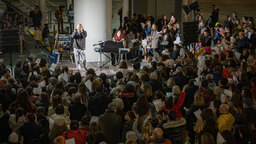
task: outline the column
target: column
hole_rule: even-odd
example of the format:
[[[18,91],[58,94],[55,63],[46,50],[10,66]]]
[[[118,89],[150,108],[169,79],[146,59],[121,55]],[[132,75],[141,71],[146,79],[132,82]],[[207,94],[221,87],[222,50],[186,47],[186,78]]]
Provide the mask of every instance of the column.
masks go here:
[[[182,21],[185,22],[189,22],[189,16],[190,14],[187,15],[183,9],[182,7]],[[189,5],[190,4],[190,0],[182,0],[182,6],[185,5]]]
[[[129,16],[129,0],[123,0],[122,11],[122,18],[124,21],[124,17]]]
[[[42,13],[41,27],[42,28],[43,28],[45,23],[46,23],[46,0],[40,0],[40,9]]]
[[[132,0],[131,9],[131,18],[133,16],[134,12],[134,0]]]
[[[77,24],[82,24],[84,28],[87,32],[86,45],[86,58],[87,62],[94,62],[99,61],[99,53],[95,53],[93,45],[101,41],[111,40],[112,30],[112,0],[74,0],[74,23],[76,28]]]

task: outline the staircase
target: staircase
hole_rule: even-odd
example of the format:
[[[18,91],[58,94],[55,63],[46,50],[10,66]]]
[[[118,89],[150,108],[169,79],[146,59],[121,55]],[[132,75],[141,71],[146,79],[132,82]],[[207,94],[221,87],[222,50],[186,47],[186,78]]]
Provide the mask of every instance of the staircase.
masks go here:
[[[20,0],[2,0],[2,2],[4,2],[7,6],[11,8],[22,15],[26,18],[29,18],[30,7],[29,7],[24,3]]]
[[[33,10],[35,6],[39,6],[40,4],[40,0],[2,0],[6,5],[10,7],[17,12],[21,14],[26,18],[29,18],[29,14],[31,10]],[[51,19],[54,14],[55,9],[59,6],[49,1],[46,1],[46,10],[45,8],[46,16],[46,21],[47,19],[49,24],[50,23],[52,22]]]

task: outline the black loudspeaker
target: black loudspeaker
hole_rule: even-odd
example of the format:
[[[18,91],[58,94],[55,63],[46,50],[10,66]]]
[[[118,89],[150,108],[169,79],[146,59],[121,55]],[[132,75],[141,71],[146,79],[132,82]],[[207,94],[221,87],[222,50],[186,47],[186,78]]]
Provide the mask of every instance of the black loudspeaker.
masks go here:
[[[2,52],[6,53],[9,52],[15,52],[20,50],[20,43],[19,34],[19,30],[15,29],[17,30],[0,30],[0,39],[1,47],[0,45]]]
[[[196,43],[198,40],[198,22],[183,22],[181,28],[182,28],[181,35],[181,40],[183,43],[183,44],[187,45],[192,43]]]

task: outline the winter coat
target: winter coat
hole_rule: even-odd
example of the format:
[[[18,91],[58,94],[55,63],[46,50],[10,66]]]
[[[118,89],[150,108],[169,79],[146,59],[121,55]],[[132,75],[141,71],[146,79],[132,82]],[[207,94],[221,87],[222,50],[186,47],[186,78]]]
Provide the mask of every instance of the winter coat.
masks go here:
[[[92,116],[99,116],[105,112],[105,110],[110,102],[111,102],[111,98],[107,96],[104,94],[96,94],[93,96],[89,97],[88,104],[88,108],[91,113]]]
[[[86,46],[85,45],[86,40],[85,39],[87,36],[87,32],[85,31],[79,33],[74,31],[71,36],[72,39],[73,37],[73,47],[81,50],[85,50]]]
[[[156,31],[153,32],[153,30],[151,34],[152,36],[151,48],[158,48],[159,35],[160,34]]]
[[[149,83],[152,87],[152,91],[153,93],[158,90],[162,90],[162,85],[161,81],[157,80],[153,80],[153,79],[149,81]]]
[[[86,112],[86,108],[84,104],[80,103],[71,103],[68,108],[68,109],[70,113],[70,120],[74,120],[81,121],[83,116],[84,116],[85,112]]]
[[[104,136],[105,137],[112,143],[114,144],[120,142],[121,140],[121,136],[122,122],[121,117],[114,112],[107,111],[109,112],[106,112],[99,117],[98,123]]]
[[[182,107],[185,97],[185,92],[181,92],[177,103],[174,105],[173,106],[171,109],[177,113],[177,118],[180,118],[178,119],[182,118],[182,115],[180,109]],[[162,109],[162,110],[169,111],[171,110],[169,109],[168,109],[164,106]]]
[[[62,136],[67,140],[68,139],[74,138],[75,139],[75,143],[78,144],[86,144],[86,138],[85,140],[86,136],[86,133],[83,131],[79,129],[77,130],[69,130],[66,132],[64,132]]]
[[[164,139],[154,139],[150,140],[149,144],[173,144],[172,141],[168,140],[170,139],[166,139],[162,138]]]
[[[180,119],[175,121],[170,121],[166,123],[163,124],[164,134],[165,132],[165,137],[171,140],[172,142],[172,144],[181,144],[183,141],[183,132],[185,128],[186,120],[183,118]]]
[[[124,124],[122,132],[122,139],[121,137],[123,143],[124,142],[126,141],[126,134],[128,131],[132,131],[132,127],[134,122],[134,120],[129,120],[131,121],[126,121]]]
[[[19,117],[16,121],[16,116],[17,115],[13,114],[11,115],[10,116],[9,121],[9,125],[13,132],[17,132],[22,125],[26,122],[26,117],[24,116]]]
[[[235,120],[233,115],[230,113],[226,113],[228,114],[223,114],[218,117],[217,122],[219,132],[221,133],[225,130],[227,130],[231,131],[233,127],[234,121]]]

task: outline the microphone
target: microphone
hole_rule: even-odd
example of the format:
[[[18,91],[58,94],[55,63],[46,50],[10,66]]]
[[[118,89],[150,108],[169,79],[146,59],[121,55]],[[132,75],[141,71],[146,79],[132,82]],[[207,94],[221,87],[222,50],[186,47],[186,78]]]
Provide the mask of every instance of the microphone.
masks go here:
[[[105,42],[103,41],[99,41],[99,43],[97,44],[93,44],[93,46],[97,46],[103,44]]]

